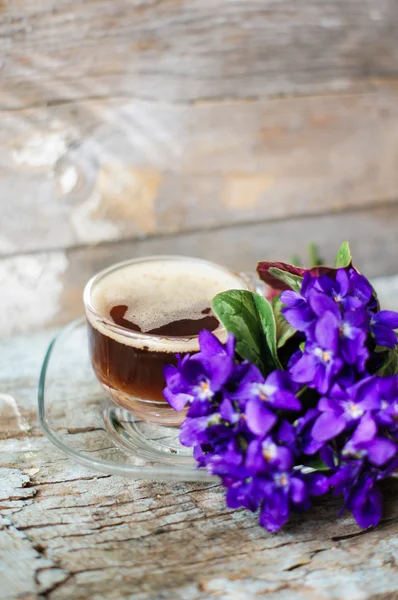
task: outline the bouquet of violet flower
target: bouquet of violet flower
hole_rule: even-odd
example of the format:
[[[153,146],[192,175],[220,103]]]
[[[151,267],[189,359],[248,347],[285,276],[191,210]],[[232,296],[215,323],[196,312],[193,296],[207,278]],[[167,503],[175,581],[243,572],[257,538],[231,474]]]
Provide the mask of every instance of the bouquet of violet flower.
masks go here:
[[[310,509],[312,498],[330,492],[343,496],[342,509],[350,510],[359,525],[364,528],[377,525],[382,515],[382,495],[378,486],[379,481],[392,475],[398,467],[398,366],[397,342],[398,313],[380,309],[376,293],[367,279],[353,267],[348,243],[344,243],[337,254],[335,267],[316,266],[307,270],[283,263],[260,262],[257,269],[259,276],[269,287],[269,299],[250,291],[233,290],[219,294],[213,299],[213,310],[229,334],[224,345],[209,331],[200,332],[200,352],[178,359],[178,366],[166,366],[165,398],[176,411],[188,409],[180,431],[180,444],[192,447],[198,466],[219,477],[226,489],[226,503],[231,508],[242,507],[259,513],[260,524],[269,531],[276,531],[288,521],[291,512]]]

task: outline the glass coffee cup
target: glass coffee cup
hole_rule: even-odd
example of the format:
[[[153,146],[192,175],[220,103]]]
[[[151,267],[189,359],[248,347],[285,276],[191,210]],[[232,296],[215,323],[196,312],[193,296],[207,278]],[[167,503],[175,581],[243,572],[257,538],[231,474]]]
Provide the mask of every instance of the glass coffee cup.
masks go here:
[[[226,332],[211,311],[211,300],[217,293],[231,289],[250,289],[250,283],[243,275],[239,275],[219,265],[199,259],[176,256],[153,256],[123,262],[112,266],[99,273],[88,282],[84,291],[84,302],[87,320],[90,357],[95,374],[105,390],[116,405],[132,413],[133,418],[169,426],[179,425],[185,416],[173,410],[164,399],[163,392],[165,385],[163,371],[165,364],[176,364],[176,354],[182,355],[199,351],[198,333],[203,329],[211,330],[222,342],[226,339]]]

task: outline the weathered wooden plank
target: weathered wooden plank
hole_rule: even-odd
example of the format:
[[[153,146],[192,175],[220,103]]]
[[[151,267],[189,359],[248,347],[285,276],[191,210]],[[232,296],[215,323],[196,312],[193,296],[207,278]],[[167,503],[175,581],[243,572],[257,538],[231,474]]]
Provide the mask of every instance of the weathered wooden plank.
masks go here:
[[[398,240],[397,235],[398,205],[387,205],[371,209],[314,217],[244,225],[170,236],[162,236],[145,240],[125,241],[59,251],[22,255],[0,259],[0,282],[6,293],[0,294],[0,336],[18,332],[26,332],[46,326],[63,324],[82,313],[82,291],[85,283],[96,272],[112,263],[134,257],[163,253],[197,256],[225,264],[237,270],[253,270],[259,259],[273,259],[288,260],[295,254],[305,255],[309,241],[317,242],[326,260],[331,262],[339,244],[346,239],[351,240],[356,264],[370,277],[397,274],[397,262]]]
[[[45,108],[3,113],[0,135],[0,207],[1,214],[0,255],[16,252],[70,247],[74,245],[206,228],[212,226],[343,210],[351,207],[396,200],[398,187],[398,87],[381,82],[372,92],[286,99],[218,102],[184,106],[165,103],[128,100],[87,101]]]
[[[24,0],[24,2],[1,2],[0,17],[2,79],[0,93],[0,107],[14,109],[34,105],[113,95],[179,101],[196,101],[200,99],[261,97],[278,94],[303,93],[349,88],[353,81],[374,76],[396,76],[398,17],[398,6],[394,0],[337,0],[332,3],[307,0],[298,6],[288,0],[142,0],[93,0],[77,3],[70,0]]]
[[[268,534],[258,526],[256,516],[244,512],[226,510],[222,489],[216,484],[143,482],[93,474],[62,456],[38,431],[35,401],[37,374],[49,333],[3,339],[0,349],[0,389],[13,397],[26,426],[25,430],[11,430],[0,443],[0,595],[2,599],[95,600],[203,600],[262,597],[266,596],[274,600],[344,600],[349,597],[367,600],[394,598],[398,590],[398,573],[396,567],[396,542],[398,530],[397,481],[387,482],[384,488],[386,503],[383,521],[375,531],[362,532],[348,514],[336,519],[340,499],[329,498],[317,503],[308,515],[298,516],[277,535]],[[63,378],[58,389],[69,385],[73,374],[66,360]],[[20,362],[20,369],[15,368],[16,357]]]
[[[3,110],[0,137],[0,197],[1,215],[0,254],[61,247],[205,227],[212,225],[337,210],[345,207],[396,199],[397,177],[398,107],[396,81],[398,7],[394,0],[342,0],[329,4],[308,0],[297,9],[286,0],[208,1],[96,0],[81,3],[28,0],[3,4],[0,10],[1,56],[0,106]],[[313,94],[322,92],[336,95],[281,99],[281,94]]]

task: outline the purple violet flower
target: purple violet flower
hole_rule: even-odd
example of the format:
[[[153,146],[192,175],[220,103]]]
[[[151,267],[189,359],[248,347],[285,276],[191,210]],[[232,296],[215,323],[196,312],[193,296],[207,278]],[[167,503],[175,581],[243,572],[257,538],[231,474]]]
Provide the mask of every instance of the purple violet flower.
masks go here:
[[[312,437],[319,442],[325,442],[334,438],[347,429],[352,429],[366,413],[366,411],[378,409],[379,402],[372,392],[373,388],[373,378],[368,378],[346,389],[341,388],[337,383],[332,389],[328,397],[322,397],[319,401],[317,407],[321,413],[314,423],[311,432]]]
[[[351,273],[347,273],[346,269],[337,269],[335,280],[326,275],[318,277],[317,288],[325,298],[339,306],[344,310],[348,309],[351,310],[364,306],[372,297],[372,289],[365,277],[356,272],[352,268]]]
[[[290,374],[293,380],[298,383],[305,384],[316,389],[321,393],[326,393],[330,388],[336,375],[340,372],[344,365],[343,361],[338,353],[339,322],[336,316],[331,312],[326,312],[316,323],[313,340],[306,343],[303,355],[290,369]]]
[[[397,343],[397,335],[394,330],[398,328],[398,313],[393,311],[385,310],[370,314],[370,329],[375,339],[375,341],[378,345],[387,347],[394,348]]]
[[[226,499],[226,503],[228,507],[232,509],[236,508],[243,507],[253,512],[257,511],[262,501],[262,494],[257,485],[257,481],[251,475],[249,471],[246,471],[246,477],[242,473],[242,478],[223,483],[227,486]]]
[[[373,289],[366,277],[362,275],[352,268],[348,269],[348,274],[350,282],[350,287],[352,296],[362,304],[372,309],[376,307],[377,303],[373,297]]]
[[[379,436],[376,422],[370,413],[366,413],[362,418],[354,432],[345,445],[342,451],[342,457],[353,457],[359,459],[366,457],[372,465],[379,467],[383,466],[396,456],[398,447],[393,441],[385,437]]]
[[[375,527],[381,519],[383,506],[383,498],[374,478],[370,476],[363,475],[354,486],[350,494],[347,494],[346,507],[351,510],[355,519],[360,526],[365,529],[369,527]]]
[[[330,485],[334,487],[334,491],[335,495],[344,494],[344,505],[341,514],[346,508],[352,511],[353,515],[359,526],[365,529],[369,527],[375,527],[379,522],[382,515],[383,499],[380,491],[377,485],[377,477],[372,473],[361,470],[361,463],[354,463],[345,465],[330,478]]]
[[[312,326],[316,317],[316,316],[308,303],[307,296],[308,290],[312,288],[316,279],[312,278],[308,271],[304,276],[300,293],[290,290],[282,292],[280,297],[281,301],[285,306],[282,310],[283,315],[291,326],[299,331],[308,331]]]
[[[325,494],[329,486],[327,479],[324,475],[318,473],[316,477],[309,477],[303,474],[299,471],[278,471],[263,478],[258,480],[258,484],[263,494],[263,501],[260,513],[260,524],[271,532],[278,531],[287,521],[289,517],[291,508],[298,510],[305,509],[307,511],[311,504],[310,497]]]
[[[355,365],[359,372],[364,372],[369,353],[366,346],[367,336],[367,332],[363,327],[366,320],[364,309],[357,309],[351,310],[339,315],[339,346],[342,357],[348,365]]]
[[[370,464],[365,456],[358,459],[348,459],[342,456],[339,468],[336,471],[329,479],[330,484],[334,489],[334,495],[344,494],[344,505],[340,514],[346,509],[351,510],[356,521],[362,528],[375,527],[379,522],[382,516],[383,500],[382,495],[378,487],[377,482],[391,476],[398,467],[398,457],[396,452],[394,457],[381,467],[376,467]]]
[[[374,381],[374,393],[377,397],[379,401],[379,405],[377,409],[374,413],[375,418],[379,426],[384,427],[396,440],[398,436],[398,376],[395,375],[390,377],[377,377]]]
[[[285,307],[282,311],[289,324],[297,330],[310,333],[318,316],[322,316],[324,312],[329,311],[337,315],[341,312],[364,308],[372,297],[372,289],[366,278],[354,271],[349,275],[345,269],[338,269],[335,280],[325,274],[315,279],[307,272],[303,279],[302,286],[300,294],[293,291],[282,292],[281,300]]]
[[[260,514],[260,524],[271,532],[278,531],[288,520],[290,513],[290,503],[300,505],[306,501],[308,495],[306,487],[302,479],[295,477],[290,473],[286,472],[276,472],[259,482],[260,488],[262,490],[264,499]]]
[[[303,453],[308,455],[312,455],[318,452],[323,446],[325,442],[315,439],[312,435],[312,428],[315,421],[321,413],[318,409],[314,408],[306,411],[304,415],[295,421],[296,434],[299,445]]]
[[[240,406],[244,411],[248,428],[253,434],[265,436],[275,424],[277,420],[276,410],[297,411],[301,409],[301,403],[295,395],[293,391],[295,388],[287,372],[279,371],[274,371],[265,379],[256,366],[252,365],[241,380],[239,387],[234,393],[229,395],[234,401],[238,401]]]
[[[164,368],[164,373],[167,385],[164,391],[165,398],[174,409],[178,411],[185,407],[186,403],[191,403],[195,398],[203,403],[200,408],[201,414],[207,414],[211,408],[211,402],[216,393],[220,391],[231,375],[233,368],[233,360],[235,349],[235,340],[231,333],[225,346],[209,331],[205,330],[199,333],[200,352],[191,357],[187,356],[183,358],[178,357],[178,366],[168,365]]]
[[[370,331],[378,345],[393,348],[397,343],[397,335],[394,330],[398,328],[398,312],[384,310],[377,312],[377,302],[374,297],[372,287],[366,278],[354,270],[338,269],[334,279],[325,274],[315,278],[308,271],[303,280],[301,292],[287,291],[281,293],[281,301],[285,306],[282,311],[286,319],[292,327],[307,334],[311,340],[318,319],[328,312],[334,313],[339,322],[341,356],[349,364],[356,364],[360,372],[364,371],[368,353],[366,346],[366,341]]]
[[[193,454],[199,466],[220,477],[226,490],[226,503],[231,508],[242,506],[251,511],[260,511],[260,524],[269,531],[277,531],[288,519],[291,511],[309,510],[312,497],[325,494],[332,485],[335,495],[344,494],[344,509],[350,509],[359,525],[364,528],[377,525],[382,515],[382,496],[377,483],[398,469],[398,375],[383,377],[367,374],[382,367],[388,352],[374,352],[375,345],[393,348],[397,345],[398,313],[378,310],[378,301],[367,279],[351,267],[316,277],[310,271],[305,274],[300,293],[289,290],[280,294],[284,306],[282,313],[291,326],[301,333],[292,338],[292,355],[284,357],[287,371],[276,370],[264,377],[257,367],[235,355],[235,337],[230,334],[225,345],[206,330],[199,334],[200,351],[192,356],[178,357],[177,366],[165,367],[166,388],[163,395],[175,410],[189,409],[180,431],[180,443],[193,448]],[[314,466],[329,473],[309,472],[303,467]],[[300,338],[305,341],[297,350]]]
[[[276,469],[283,471],[289,470],[293,467],[294,461],[294,455],[288,448],[278,444],[274,437],[270,435],[262,439],[257,438],[249,443],[246,453],[246,467],[253,473],[266,473]]]

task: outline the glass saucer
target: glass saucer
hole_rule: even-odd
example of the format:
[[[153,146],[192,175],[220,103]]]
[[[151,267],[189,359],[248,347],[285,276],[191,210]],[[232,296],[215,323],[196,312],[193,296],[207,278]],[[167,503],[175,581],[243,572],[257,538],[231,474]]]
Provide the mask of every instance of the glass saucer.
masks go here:
[[[152,424],[132,418],[131,413],[115,406],[109,399],[94,375],[89,358],[85,317],[81,317],[62,329],[49,346],[41,370],[38,395],[40,421],[45,434],[56,447],[76,461],[98,472],[140,479],[154,479],[188,481],[209,481],[215,478],[197,468],[190,449],[181,446],[178,439],[179,429]]]

